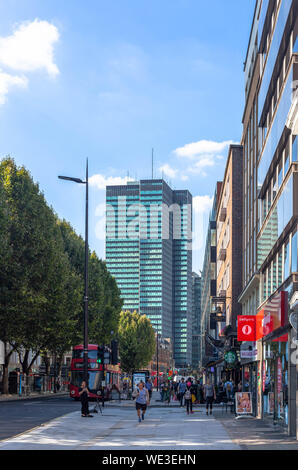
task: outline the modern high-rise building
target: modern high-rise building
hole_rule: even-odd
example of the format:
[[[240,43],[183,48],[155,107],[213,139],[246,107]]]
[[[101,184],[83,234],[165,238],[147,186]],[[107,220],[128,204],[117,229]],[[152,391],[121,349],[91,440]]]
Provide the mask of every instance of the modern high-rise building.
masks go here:
[[[172,339],[174,346],[174,356],[177,368],[191,363],[192,323],[192,290],[191,285],[192,263],[192,197],[188,190],[172,190],[163,179],[134,181],[120,186],[106,186],[106,257],[107,267],[116,280],[124,300],[124,309],[145,314],[151,321],[154,327],[162,337]]]
[[[243,180],[243,289],[239,299],[243,307],[242,314],[256,316],[256,342],[243,342],[241,349],[243,376],[247,378],[248,390],[252,393],[256,415],[266,417],[287,428],[289,435],[295,435],[298,428],[296,395],[297,391],[297,365],[291,359],[292,338],[296,335],[289,322],[291,300],[298,291],[298,262],[297,241],[298,219],[298,103],[297,95],[298,73],[298,0],[257,0],[245,64],[246,99],[243,120],[244,173]]]

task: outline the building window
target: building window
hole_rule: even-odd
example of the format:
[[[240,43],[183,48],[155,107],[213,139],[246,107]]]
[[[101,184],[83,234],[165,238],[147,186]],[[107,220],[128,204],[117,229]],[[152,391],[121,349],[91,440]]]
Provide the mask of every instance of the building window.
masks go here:
[[[282,271],[283,273],[282,266],[282,249],[281,249],[278,254],[278,285],[279,287],[282,283]]]
[[[283,178],[283,171],[282,158],[278,166],[278,187],[280,188],[282,184]]]
[[[297,238],[297,231],[292,235],[292,239],[291,252],[292,254],[291,259],[292,257],[291,266],[291,272],[293,273],[298,272],[298,257]]]
[[[297,136],[293,136],[292,153],[292,162],[297,162],[298,158],[297,160]]]
[[[290,273],[290,248],[289,241],[287,241],[284,247],[284,280],[285,280],[289,277]]]
[[[271,297],[270,296],[272,292],[272,284],[271,280],[272,282],[271,270],[271,266],[270,264],[268,271],[268,282],[267,297]]]
[[[272,264],[273,277],[272,282],[272,291],[274,292],[277,288],[277,269],[276,271],[277,265],[277,261],[276,257],[275,257]]]
[[[267,281],[266,270],[263,274],[263,301],[265,301],[267,297]]]

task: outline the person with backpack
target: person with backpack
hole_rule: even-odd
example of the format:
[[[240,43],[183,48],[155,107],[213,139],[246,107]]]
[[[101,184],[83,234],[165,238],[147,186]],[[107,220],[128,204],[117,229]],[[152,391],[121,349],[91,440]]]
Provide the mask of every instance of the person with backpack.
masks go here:
[[[184,398],[186,407],[187,414],[189,415],[189,413],[193,414],[194,413],[192,409],[192,395],[191,384],[188,383],[187,386],[186,390],[184,394]]]
[[[233,396],[233,385],[231,381],[227,381],[225,384],[225,388],[226,394],[228,401],[231,401]]]

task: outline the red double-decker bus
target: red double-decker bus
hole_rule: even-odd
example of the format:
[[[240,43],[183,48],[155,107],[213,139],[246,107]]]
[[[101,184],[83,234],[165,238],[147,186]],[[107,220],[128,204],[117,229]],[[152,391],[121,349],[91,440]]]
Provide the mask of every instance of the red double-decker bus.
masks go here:
[[[98,363],[99,353],[98,345],[94,344],[88,344],[88,387],[90,391],[89,398],[110,399],[113,388],[119,389],[120,375],[121,373],[119,365],[115,365]],[[77,400],[80,398],[79,393],[79,389],[84,378],[84,345],[78,345],[73,347],[71,366],[70,397]]]

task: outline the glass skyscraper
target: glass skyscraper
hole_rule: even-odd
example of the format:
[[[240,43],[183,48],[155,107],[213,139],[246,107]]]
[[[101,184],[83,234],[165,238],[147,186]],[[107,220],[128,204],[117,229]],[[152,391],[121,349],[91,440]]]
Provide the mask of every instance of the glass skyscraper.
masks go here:
[[[192,311],[191,281],[192,265],[192,195],[186,190],[173,191],[164,180],[142,180],[119,186],[107,186],[106,191],[106,257],[107,267],[116,280],[124,300],[124,309],[146,314],[155,328],[163,337],[172,338],[174,345],[174,356],[177,366],[191,363]]]

